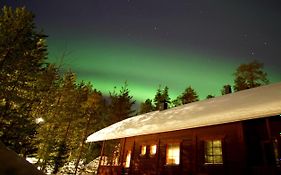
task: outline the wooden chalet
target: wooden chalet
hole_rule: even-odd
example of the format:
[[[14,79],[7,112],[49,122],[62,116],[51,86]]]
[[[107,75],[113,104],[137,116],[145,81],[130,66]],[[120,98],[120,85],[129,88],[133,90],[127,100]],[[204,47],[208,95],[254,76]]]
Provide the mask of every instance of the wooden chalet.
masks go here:
[[[233,93],[214,98],[196,102],[165,110],[152,112],[140,115],[121,121],[92,134],[87,138],[87,142],[94,142],[103,141],[103,145],[100,162],[98,170],[98,174],[119,175],[125,174],[132,175],[238,175],[242,174],[249,175],[274,175],[281,174],[281,83],[278,83]]]

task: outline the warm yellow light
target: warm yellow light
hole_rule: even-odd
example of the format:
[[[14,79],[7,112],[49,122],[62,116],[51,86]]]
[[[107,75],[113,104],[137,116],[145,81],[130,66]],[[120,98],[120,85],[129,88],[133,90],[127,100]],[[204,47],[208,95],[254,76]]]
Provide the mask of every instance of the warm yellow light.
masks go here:
[[[125,168],[129,168],[130,166],[131,155],[131,151],[128,151],[127,153],[125,165]]]
[[[141,148],[141,155],[145,155],[146,153],[146,146],[142,145]]]
[[[157,145],[151,145],[150,148],[150,155],[155,155],[157,151]]]
[[[222,141],[220,140],[208,140],[206,141],[205,142],[205,164],[223,164],[222,146]]]
[[[38,124],[44,122],[44,119],[41,117],[35,119],[36,124]]]
[[[168,165],[178,165],[180,162],[180,149],[179,144],[170,144],[170,146],[169,144],[167,148],[166,163]]]

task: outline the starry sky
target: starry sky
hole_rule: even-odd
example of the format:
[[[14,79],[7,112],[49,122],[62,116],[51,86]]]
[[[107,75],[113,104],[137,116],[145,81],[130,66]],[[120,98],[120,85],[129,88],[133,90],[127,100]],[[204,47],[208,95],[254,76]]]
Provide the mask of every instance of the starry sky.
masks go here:
[[[160,85],[169,87],[170,96],[174,98],[183,92],[186,87],[191,85],[199,95],[200,99],[204,99],[209,94],[218,96],[223,85],[228,84],[233,85],[234,71],[241,64],[256,60],[263,63],[271,83],[281,82],[281,0],[146,0],[16,0],[0,0],[1,8],[4,4],[14,6],[25,6],[36,15],[35,19],[37,27],[49,36],[47,41],[49,49],[49,61],[59,63],[63,56],[63,67],[75,71],[79,80],[91,81],[94,87],[106,94],[113,90],[114,86],[120,87],[127,81],[129,89],[134,98],[139,101],[154,97],[156,90]]]

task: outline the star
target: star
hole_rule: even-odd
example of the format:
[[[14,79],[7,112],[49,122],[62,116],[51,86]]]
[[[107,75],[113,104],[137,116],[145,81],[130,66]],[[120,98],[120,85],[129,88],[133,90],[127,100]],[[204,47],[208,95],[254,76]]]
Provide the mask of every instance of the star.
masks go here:
[[[154,27],[154,31],[158,31],[158,25],[155,25]]]
[[[256,54],[255,53],[252,49],[250,52],[250,56],[251,54],[252,56]]]
[[[251,56],[255,55],[255,52],[253,48],[248,49],[250,50],[250,55],[253,55]]]

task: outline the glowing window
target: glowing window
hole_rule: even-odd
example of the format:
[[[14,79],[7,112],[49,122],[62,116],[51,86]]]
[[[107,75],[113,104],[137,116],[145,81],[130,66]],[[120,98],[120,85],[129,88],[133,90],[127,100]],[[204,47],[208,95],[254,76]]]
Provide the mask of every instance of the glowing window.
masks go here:
[[[129,168],[130,166],[131,155],[131,151],[128,151],[127,153],[125,165],[125,168]]]
[[[157,151],[157,145],[151,145],[150,148],[150,155],[155,155]]]
[[[146,146],[142,145],[141,148],[141,154],[142,156],[146,154]]]
[[[179,165],[180,161],[180,148],[179,144],[169,144],[167,147],[166,160],[166,164],[169,165]]]
[[[205,149],[205,164],[223,164],[222,146],[222,141],[220,140],[207,140],[204,145]]]

